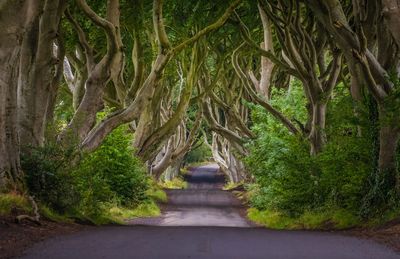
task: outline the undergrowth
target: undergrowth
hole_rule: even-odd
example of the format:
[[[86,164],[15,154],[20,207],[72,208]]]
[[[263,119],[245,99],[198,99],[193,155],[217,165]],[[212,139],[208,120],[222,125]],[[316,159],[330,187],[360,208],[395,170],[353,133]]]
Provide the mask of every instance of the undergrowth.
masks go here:
[[[188,185],[187,182],[182,179],[182,177],[176,177],[171,180],[167,180],[160,182],[160,186],[163,188],[168,189],[186,189]]]

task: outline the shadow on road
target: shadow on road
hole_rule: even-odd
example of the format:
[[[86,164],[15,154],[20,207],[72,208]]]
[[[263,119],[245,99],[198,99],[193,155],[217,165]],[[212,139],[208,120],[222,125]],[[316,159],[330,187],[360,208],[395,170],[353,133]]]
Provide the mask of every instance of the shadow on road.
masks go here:
[[[212,164],[193,168],[185,175],[185,179],[188,183],[188,188],[184,190],[166,190],[168,197],[168,202],[164,207],[162,216],[157,219],[149,219],[143,218],[130,221],[130,224],[137,225],[170,226],[208,226],[231,227],[250,227],[251,225],[245,218],[241,216],[240,211],[243,207],[240,201],[231,193],[227,191],[223,191],[222,188],[225,182],[225,176],[219,172],[218,166]]]
[[[31,259],[55,258],[60,259],[83,259],[101,258],[112,259],[116,258],[155,259],[267,259],[398,259],[400,256],[386,247],[373,242],[326,232],[308,231],[278,231],[251,227],[239,212],[241,204],[230,192],[222,191],[223,178],[218,174],[216,166],[204,166],[193,169],[188,176],[189,188],[185,190],[168,190],[169,201],[161,218],[141,219],[132,221],[130,226],[114,226],[102,227],[86,232],[82,232],[45,241],[28,250],[23,257]]]

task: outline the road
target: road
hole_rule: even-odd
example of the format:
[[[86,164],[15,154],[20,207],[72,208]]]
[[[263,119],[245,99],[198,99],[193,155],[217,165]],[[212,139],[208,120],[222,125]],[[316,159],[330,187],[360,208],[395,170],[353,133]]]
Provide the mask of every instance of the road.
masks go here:
[[[179,259],[183,258],[202,259],[268,259],[323,259],[394,259],[400,256],[388,248],[372,241],[359,239],[328,232],[304,231],[276,231],[257,227],[247,221],[243,216],[241,204],[231,193],[220,190],[223,183],[223,177],[217,174],[217,167],[211,165],[195,168],[188,177],[189,187],[185,190],[168,190],[169,201],[161,217],[150,219],[137,219],[130,221],[128,226],[109,226],[65,236],[57,237],[38,244],[25,252],[23,258],[55,258],[60,259],[69,258],[96,258]]]

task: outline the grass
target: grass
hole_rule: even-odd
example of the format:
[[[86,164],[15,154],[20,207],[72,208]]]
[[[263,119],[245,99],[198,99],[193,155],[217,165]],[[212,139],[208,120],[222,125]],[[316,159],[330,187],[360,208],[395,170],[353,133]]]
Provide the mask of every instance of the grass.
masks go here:
[[[393,221],[399,221],[400,217],[400,208],[396,206],[396,207],[384,213],[379,216],[369,220],[366,224],[367,227],[373,227],[380,226]]]
[[[162,202],[167,202],[167,198],[168,200],[166,193],[161,189],[150,189],[146,191],[146,194],[147,196],[155,201]]]
[[[186,189],[187,187],[187,182],[185,181],[180,177],[175,177],[175,178],[169,181],[164,181],[160,183],[161,186],[166,189]]]
[[[228,182],[223,188],[223,190],[229,191],[234,189],[238,187],[243,185],[245,183],[241,182],[236,183],[232,182]]]
[[[334,210],[314,211],[308,211],[297,217],[290,217],[276,211],[264,210],[261,211],[255,208],[249,208],[247,214],[249,219],[263,226],[274,229],[346,229],[361,225],[361,219],[351,213],[341,209]]]
[[[124,220],[131,219],[139,217],[155,217],[160,215],[161,213],[159,208],[155,202],[151,201],[150,201],[142,204],[141,204],[135,208],[131,208],[117,207],[118,206],[112,207],[109,211],[110,215],[109,215],[111,220],[115,222],[123,224]]]
[[[12,210],[16,209],[20,211],[28,213],[32,211],[32,209],[30,205],[28,200],[23,196],[16,194],[10,193],[8,194],[0,194],[0,216],[4,216],[12,214]]]
[[[116,224],[122,225],[126,224],[126,220],[141,217],[155,217],[161,214],[160,208],[158,207],[157,203],[152,200],[148,200],[134,208],[120,206],[115,204],[105,209],[98,214],[92,215],[83,215],[78,212],[73,215],[73,218],[77,219],[84,222],[89,222],[95,225],[99,225]]]
[[[72,223],[74,221],[70,218],[67,217],[69,216],[59,214],[44,205],[40,205],[39,212],[41,216],[51,221],[58,222]]]
[[[149,183],[149,189],[145,192],[146,196],[156,202],[167,202],[167,196],[164,190],[162,189],[163,187],[154,180],[150,178]]]
[[[180,175],[183,176],[187,175],[189,173],[189,169],[186,167],[182,168],[180,168]]]
[[[97,213],[87,214],[79,210],[74,209],[66,214],[59,214],[54,211],[45,205],[39,204],[39,212],[41,217],[56,222],[60,222],[71,223],[75,221],[79,222],[90,223],[97,225],[112,224],[125,224],[124,220],[140,217],[152,217],[160,215],[160,209],[157,204],[157,202],[167,202],[167,195],[160,185],[152,180],[149,183],[150,188],[146,192],[148,200],[134,208],[121,207],[115,204],[105,204]],[[8,216],[13,215],[15,210],[16,210],[18,214],[28,214],[32,212],[32,208],[30,203],[24,196],[11,193],[7,194],[0,194],[0,216]]]

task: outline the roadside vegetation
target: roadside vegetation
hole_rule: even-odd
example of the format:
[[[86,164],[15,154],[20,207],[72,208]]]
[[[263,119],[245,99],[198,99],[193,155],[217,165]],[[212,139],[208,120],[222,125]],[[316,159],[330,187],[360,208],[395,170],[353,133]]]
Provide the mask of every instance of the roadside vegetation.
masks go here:
[[[250,208],[248,214],[249,218],[270,228],[345,228],[382,223],[400,216],[398,193],[385,184],[384,180],[377,178],[377,146],[376,138],[377,122],[371,121],[371,101],[367,97],[356,108],[358,112],[358,118],[354,118],[354,105],[349,91],[342,84],[335,88],[335,99],[331,100],[327,115],[326,138],[329,140],[323,151],[315,155],[310,155],[308,143],[298,137],[288,135],[284,127],[272,117],[257,106],[252,106],[253,112],[253,129],[258,137],[247,144],[251,154],[245,159],[247,167],[255,177],[255,182],[247,186]],[[306,100],[299,81],[294,80],[290,84],[290,92],[273,90],[274,101],[270,101],[274,106],[286,111],[288,115],[303,120],[307,118]]]
[[[121,126],[112,132],[95,152],[79,154],[79,161],[74,163],[70,158],[76,159],[77,154],[72,154],[56,145],[49,144],[39,148],[32,149],[30,154],[22,157],[22,166],[27,175],[25,181],[28,188],[28,196],[34,197],[39,206],[40,213],[43,217],[56,221],[69,221],[90,222],[96,224],[121,223],[127,219],[138,217],[158,216],[160,212],[157,203],[166,201],[166,195],[159,184],[155,183],[147,173],[143,163],[133,155],[132,145],[133,137],[126,126]],[[13,194],[1,194],[0,199],[0,209],[1,215],[5,215],[18,212],[22,214],[32,212],[31,205],[24,196]]]
[[[160,181],[160,186],[166,189],[186,189],[187,187],[187,182],[183,180],[182,176],[178,176],[170,180],[165,180],[161,182]]]
[[[342,228],[381,223],[398,217],[400,209],[400,29],[400,7],[389,1],[358,1],[328,0],[324,1],[246,0],[214,1],[111,0],[105,1],[83,0],[33,0],[29,1],[5,1],[0,6],[0,28],[9,28],[0,32],[0,212],[5,215],[30,214],[35,221],[39,214],[54,219],[64,219],[96,223],[122,222],[124,218],[159,215],[157,203],[168,200],[162,188],[184,189],[187,185],[181,169],[211,161],[215,162],[227,179],[226,190],[237,191],[248,202],[250,218],[269,227],[284,228]]]

